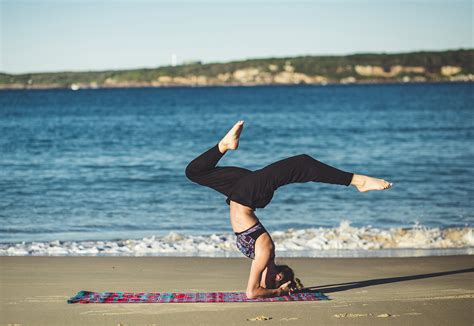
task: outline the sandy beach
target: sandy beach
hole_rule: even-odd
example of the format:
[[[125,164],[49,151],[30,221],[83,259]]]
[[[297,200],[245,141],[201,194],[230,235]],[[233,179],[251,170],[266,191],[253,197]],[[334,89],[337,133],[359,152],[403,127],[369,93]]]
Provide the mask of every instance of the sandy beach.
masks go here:
[[[126,304],[111,304],[67,305],[66,300],[81,290],[99,291],[166,292],[244,291],[251,261],[244,258],[124,257],[0,257],[1,295],[0,324],[49,325],[243,325],[250,324],[313,325],[367,325],[376,323],[380,325],[471,325],[474,321],[474,256],[443,256],[445,257],[344,259],[332,258],[283,258],[278,261],[292,266],[307,288],[320,289],[330,300],[311,302],[208,303]],[[271,318],[264,321],[251,321],[261,315]]]

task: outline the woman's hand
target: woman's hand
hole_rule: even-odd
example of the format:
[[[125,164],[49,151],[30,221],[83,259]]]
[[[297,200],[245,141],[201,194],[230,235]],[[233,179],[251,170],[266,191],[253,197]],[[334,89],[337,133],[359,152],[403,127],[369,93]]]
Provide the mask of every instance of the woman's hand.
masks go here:
[[[283,284],[279,287],[279,295],[283,295],[292,294],[290,293],[294,290],[290,286],[291,281],[289,281]]]

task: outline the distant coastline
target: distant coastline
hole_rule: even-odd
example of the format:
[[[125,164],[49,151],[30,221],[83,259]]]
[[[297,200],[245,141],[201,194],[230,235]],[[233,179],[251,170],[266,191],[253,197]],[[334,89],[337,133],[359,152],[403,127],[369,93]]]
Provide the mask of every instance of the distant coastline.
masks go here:
[[[474,82],[474,49],[461,49],[435,52],[418,52],[385,54],[371,53],[340,56],[306,56],[283,58],[254,59],[224,63],[210,63],[192,62],[180,65],[145,69],[75,72],[12,74],[0,73],[0,89],[82,89],[115,88],[198,86],[241,86],[306,84],[313,85],[340,84],[412,83],[421,82]]]

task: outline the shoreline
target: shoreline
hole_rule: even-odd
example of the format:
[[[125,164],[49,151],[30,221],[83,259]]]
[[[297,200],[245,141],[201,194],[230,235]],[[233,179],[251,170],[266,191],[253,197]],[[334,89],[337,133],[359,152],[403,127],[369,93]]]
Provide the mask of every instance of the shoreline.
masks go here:
[[[370,250],[352,250],[348,249],[336,250],[322,250],[312,251],[308,250],[292,251],[276,251],[276,258],[300,258],[304,259],[309,258],[351,258],[355,259],[376,258],[411,258],[434,257],[457,256],[474,256],[474,247],[468,247],[466,248],[441,248],[427,249],[405,248]],[[121,253],[117,254],[97,253],[87,253],[79,254],[75,253],[67,254],[29,254],[19,255],[21,254],[0,255],[0,257],[96,257],[100,257],[104,258],[109,257],[116,258],[120,257],[129,258],[201,258],[218,259],[227,258],[243,258],[242,253],[237,250],[230,252],[221,252],[210,254],[206,252],[196,252],[188,253],[184,252],[160,253]]]
[[[383,229],[370,226],[362,227],[351,226],[349,221],[342,221],[338,227],[324,228],[289,229],[282,231],[273,231],[269,233],[276,242],[276,256],[289,257],[408,257],[453,255],[474,255],[474,227],[429,228],[416,225],[411,228],[397,228]],[[236,246],[236,238],[233,233],[225,232],[214,232],[210,234],[188,234],[171,231],[166,234],[132,238],[117,239],[75,240],[70,238],[65,240],[27,241],[0,242],[0,256],[149,256],[158,257],[162,256],[193,257],[242,257]]]
[[[412,85],[435,84],[467,84],[474,83],[474,80],[437,80],[413,81],[405,82],[401,80],[385,81],[360,81],[344,83],[340,82],[314,83],[300,83],[296,84],[292,83],[284,84],[278,84],[274,83],[266,84],[223,84],[201,85],[195,85],[191,84],[187,85],[162,85],[158,86],[148,85],[109,86],[85,87],[80,87],[72,90],[71,85],[65,86],[45,86],[25,87],[25,85],[20,85],[12,87],[5,87],[0,84],[0,91],[12,91],[39,90],[68,90],[73,91],[88,90],[137,89],[156,89],[203,88],[239,88],[278,87],[309,87],[352,86],[357,85],[361,86],[382,85]]]
[[[267,323],[299,325],[319,324],[330,325],[345,323],[352,325],[367,325],[375,323],[385,325],[415,324],[420,325],[472,325],[474,318],[471,311],[474,300],[474,256],[445,256],[441,257],[401,258],[284,258],[276,260],[292,267],[307,288],[320,291],[328,297],[328,301],[303,302],[156,304],[111,304],[67,305],[66,300],[81,290],[97,291],[154,292],[174,292],[245,291],[251,260],[244,258],[97,257],[0,257],[1,293],[1,306],[0,323],[13,323],[43,325],[130,324],[186,325],[191,323],[210,325],[243,325],[250,319],[263,315],[271,318]]]

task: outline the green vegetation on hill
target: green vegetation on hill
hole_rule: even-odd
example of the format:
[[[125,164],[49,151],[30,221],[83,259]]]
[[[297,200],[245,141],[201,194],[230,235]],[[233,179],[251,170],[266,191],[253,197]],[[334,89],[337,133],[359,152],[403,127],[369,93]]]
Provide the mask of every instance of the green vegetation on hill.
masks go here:
[[[16,75],[0,73],[0,88],[68,88],[75,84],[82,88],[115,87],[163,86],[182,85],[237,85],[314,83],[365,82],[468,80],[473,80],[474,68],[474,50],[466,49],[437,52],[421,52],[386,54],[363,53],[344,56],[308,56],[277,58],[254,59],[224,63],[192,64],[144,69],[100,71],[20,74]]]

